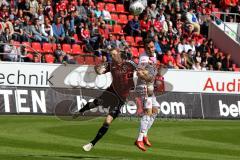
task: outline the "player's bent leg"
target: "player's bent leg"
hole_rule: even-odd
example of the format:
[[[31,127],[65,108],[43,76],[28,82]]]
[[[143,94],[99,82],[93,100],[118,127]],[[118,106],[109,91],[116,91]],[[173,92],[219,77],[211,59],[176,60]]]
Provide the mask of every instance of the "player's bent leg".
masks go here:
[[[99,98],[96,98],[96,100],[95,98],[93,102],[88,102],[85,106],[84,104],[83,108],[80,109],[79,112],[82,113],[88,110],[95,108],[103,103],[103,100]]]
[[[76,119],[78,116],[83,115],[84,112],[91,109],[95,108],[103,103],[103,100],[99,98],[95,98],[93,102],[89,102],[85,105],[77,112],[74,114],[73,115],[73,119]]]

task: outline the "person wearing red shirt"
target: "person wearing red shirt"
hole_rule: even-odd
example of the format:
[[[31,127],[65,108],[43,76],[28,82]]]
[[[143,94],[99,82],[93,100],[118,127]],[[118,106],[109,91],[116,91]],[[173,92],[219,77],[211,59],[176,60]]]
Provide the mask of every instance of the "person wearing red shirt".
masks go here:
[[[108,39],[109,35],[109,31],[107,27],[106,26],[105,22],[103,20],[100,25],[98,31],[99,29],[99,35],[104,37],[104,38]]]
[[[172,53],[169,49],[166,53],[167,54],[164,54],[162,61],[162,63],[168,67],[169,68],[175,68],[176,67],[176,63],[174,57],[173,58]]]
[[[56,10],[57,12],[61,10],[66,11],[67,7],[67,5],[66,1],[62,0],[60,0],[60,2],[56,4]]]
[[[145,38],[147,37],[147,33],[149,30],[151,25],[151,21],[148,19],[148,15],[146,14],[145,13],[143,20],[140,20],[140,28],[142,32],[142,37]]]
[[[161,32],[162,28],[163,28],[163,24],[160,22],[161,18],[160,15],[157,15],[157,18],[153,20],[153,24],[154,28],[157,32]]]

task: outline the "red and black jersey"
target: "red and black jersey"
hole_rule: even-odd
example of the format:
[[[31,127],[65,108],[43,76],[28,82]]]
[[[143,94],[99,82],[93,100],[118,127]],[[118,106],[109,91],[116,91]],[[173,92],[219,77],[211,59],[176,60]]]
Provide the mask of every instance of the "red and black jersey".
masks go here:
[[[130,63],[126,62],[125,62],[121,64],[120,65],[115,63],[111,63],[108,66],[107,72],[111,72],[112,76],[112,83],[110,87],[114,89],[115,93],[117,93],[122,99],[126,99],[127,95],[128,97],[129,91],[130,89],[134,88],[134,84],[133,79],[134,68]]]

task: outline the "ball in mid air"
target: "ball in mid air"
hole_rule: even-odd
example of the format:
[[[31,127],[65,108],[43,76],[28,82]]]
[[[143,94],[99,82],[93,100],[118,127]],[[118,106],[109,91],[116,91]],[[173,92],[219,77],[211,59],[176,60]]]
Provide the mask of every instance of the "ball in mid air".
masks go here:
[[[129,10],[131,13],[132,14],[138,16],[139,15],[144,11],[145,7],[141,2],[142,1],[136,1],[132,3],[131,2],[129,9]]]

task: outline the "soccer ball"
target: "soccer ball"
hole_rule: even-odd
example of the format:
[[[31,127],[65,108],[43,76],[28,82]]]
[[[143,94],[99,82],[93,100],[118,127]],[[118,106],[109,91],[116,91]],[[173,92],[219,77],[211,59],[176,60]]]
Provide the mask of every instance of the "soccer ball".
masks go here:
[[[139,15],[144,11],[145,7],[140,1],[136,1],[132,3],[131,2],[129,9],[129,10],[131,13],[131,14],[139,16],[137,15]]]

